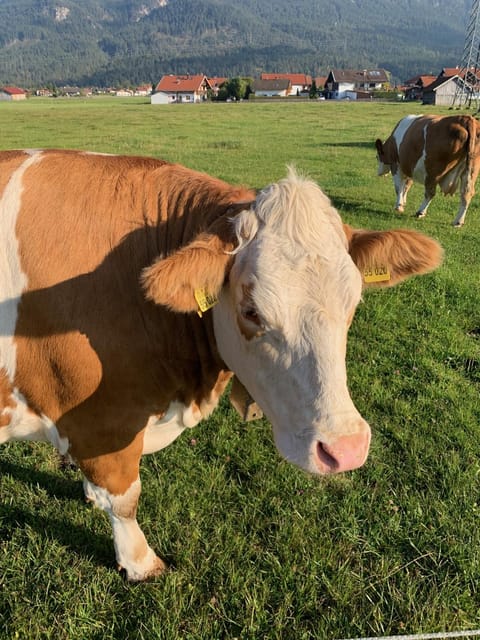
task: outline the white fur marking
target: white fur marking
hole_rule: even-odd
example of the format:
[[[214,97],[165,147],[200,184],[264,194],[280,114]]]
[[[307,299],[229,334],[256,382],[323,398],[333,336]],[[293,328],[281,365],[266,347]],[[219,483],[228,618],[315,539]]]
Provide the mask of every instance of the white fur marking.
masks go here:
[[[10,423],[0,429],[0,444],[13,440],[31,440],[48,442],[54,446],[62,456],[68,452],[69,446],[69,442],[67,437],[61,437],[56,426],[47,416],[43,415],[39,416],[30,409],[24,396],[20,393],[18,389],[14,389],[11,397],[15,406],[14,408],[6,407],[2,410],[2,415],[8,415],[10,419]]]
[[[23,188],[22,182],[24,174],[31,165],[39,161],[41,154],[32,151],[30,156],[12,175],[0,199],[0,294],[0,367],[5,369],[11,382],[13,382],[16,369],[16,347],[13,339],[17,318],[17,310],[21,294],[27,286],[27,279],[22,270],[19,258],[19,247],[16,235],[16,224],[21,205],[21,199]]]
[[[397,150],[400,151],[400,146],[407,131],[416,119],[422,116],[416,115],[408,115],[400,121],[393,133],[394,138],[397,146]]]
[[[116,155],[114,154],[104,152],[84,151],[83,152],[82,150],[81,155],[96,156],[113,157]]]
[[[126,505],[127,510],[136,504],[141,488],[140,480],[138,478],[123,495],[112,495],[104,488],[99,487],[84,479],[84,489],[86,497],[98,507],[108,513],[112,525],[116,558],[119,566],[126,570],[128,579],[134,581],[140,581],[158,572],[162,564],[147,542],[145,537],[135,517],[125,517],[121,515],[123,509]]]
[[[418,160],[414,168],[412,177],[414,181],[419,183],[424,184],[426,176],[425,161],[426,156],[425,153],[425,148],[422,156]]]
[[[193,411],[191,406],[186,406],[179,402],[172,402],[169,407],[166,414],[160,419],[153,415],[148,421],[144,436],[143,454],[149,454],[163,449],[176,439],[187,428],[194,428],[202,418],[200,412],[197,414]]]

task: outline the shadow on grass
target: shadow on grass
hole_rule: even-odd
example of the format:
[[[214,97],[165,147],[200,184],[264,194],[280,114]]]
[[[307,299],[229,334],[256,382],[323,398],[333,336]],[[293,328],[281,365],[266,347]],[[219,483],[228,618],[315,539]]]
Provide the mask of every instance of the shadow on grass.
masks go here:
[[[391,221],[400,221],[405,220],[405,215],[401,215],[392,211],[381,209],[374,207],[367,207],[364,203],[360,204],[360,203],[352,200],[339,197],[331,196],[332,205],[341,213],[356,214],[356,213],[363,214],[367,213],[370,215],[383,219]]]
[[[375,153],[375,144],[374,139],[370,141],[357,141],[333,142],[329,142],[324,146],[347,148],[351,148],[368,149]]]
[[[96,565],[109,568],[114,566],[114,554],[112,540],[110,536],[95,533],[83,526],[74,524],[66,517],[53,517],[49,515],[43,515],[38,511],[0,503],[0,537],[4,540],[9,538],[13,530],[27,526],[44,538],[50,536],[54,538],[57,542],[70,550],[87,558]],[[83,490],[81,481],[64,478],[24,466],[0,460],[0,476],[8,475],[34,489],[40,487],[52,497],[58,500],[76,500],[79,509],[88,508],[83,502]]]
[[[82,500],[83,494],[82,482],[77,479],[65,477],[37,470],[29,466],[24,466],[8,461],[0,459],[0,476],[9,475],[19,481],[34,488],[38,485],[42,487],[49,495],[58,499],[71,499]]]
[[[362,215],[368,214],[372,219],[376,219],[387,221],[395,228],[407,226],[409,228],[426,234],[433,233],[432,224],[436,228],[449,229],[453,229],[452,222],[453,219],[449,213],[442,211],[431,211],[427,219],[418,219],[415,214],[416,209],[412,203],[410,210],[403,213],[399,213],[394,210],[393,206],[381,209],[373,206],[369,207],[363,200],[362,202],[335,196],[330,196],[332,203],[343,218],[344,214],[353,215],[357,214]],[[457,230],[458,234],[462,232]]]

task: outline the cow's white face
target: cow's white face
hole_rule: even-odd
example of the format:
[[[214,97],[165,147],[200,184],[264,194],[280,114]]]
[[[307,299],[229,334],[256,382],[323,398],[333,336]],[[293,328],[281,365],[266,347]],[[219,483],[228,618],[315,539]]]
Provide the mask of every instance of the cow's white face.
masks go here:
[[[368,453],[370,429],[353,404],[347,388],[345,359],[347,332],[361,295],[362,286],[360,273],[350,257],[340,218],[328,199],[314,183],[291,177],[263,191],[257,200],[256,211],[243,212],[239,235],[247,238],[245,245],[239,248],[226,286],[214,311],[215,332],[220,353],[227,365],[238,377],[272,422],[277,449],[288,460],[311,472],[322,473],[352,469],[362,465]]]
[[[385,154],[382,141],[378,138],[375,143],[377,153],[376,155],[378,164],[377,175],[380,176],[388,175],[392,170],[391,165],[385,162]]]

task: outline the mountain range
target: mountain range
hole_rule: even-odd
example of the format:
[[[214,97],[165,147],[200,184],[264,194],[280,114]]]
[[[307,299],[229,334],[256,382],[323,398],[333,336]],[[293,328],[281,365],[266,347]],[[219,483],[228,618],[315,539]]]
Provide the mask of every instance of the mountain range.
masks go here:
[[[331,68],[357,69],[370,68],[385,68],[392,74],[393,82],[401,82],[417,74],[438,74],[442,68],[460,65],[472,2],[468,0],[305,0],[138,0],[0,0],[0,86],[12,84],[24,87],[73,84],[84,86],[101,86],[157,82],[163,74],[204,73],[210,76],[257,76],[262,72],[298,72],[325,76]]]

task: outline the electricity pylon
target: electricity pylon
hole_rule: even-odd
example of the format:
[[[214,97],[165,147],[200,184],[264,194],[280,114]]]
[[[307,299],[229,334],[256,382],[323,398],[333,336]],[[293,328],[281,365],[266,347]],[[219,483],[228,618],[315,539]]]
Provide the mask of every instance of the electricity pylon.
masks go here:
[[[460,79],[457,83],[455,94],[453,99],[452,108],[470,107],[474,99],[478,108],[478,104],[480,89],[480,0],[473,0],[471,12],[466,34],[459,75]]]

